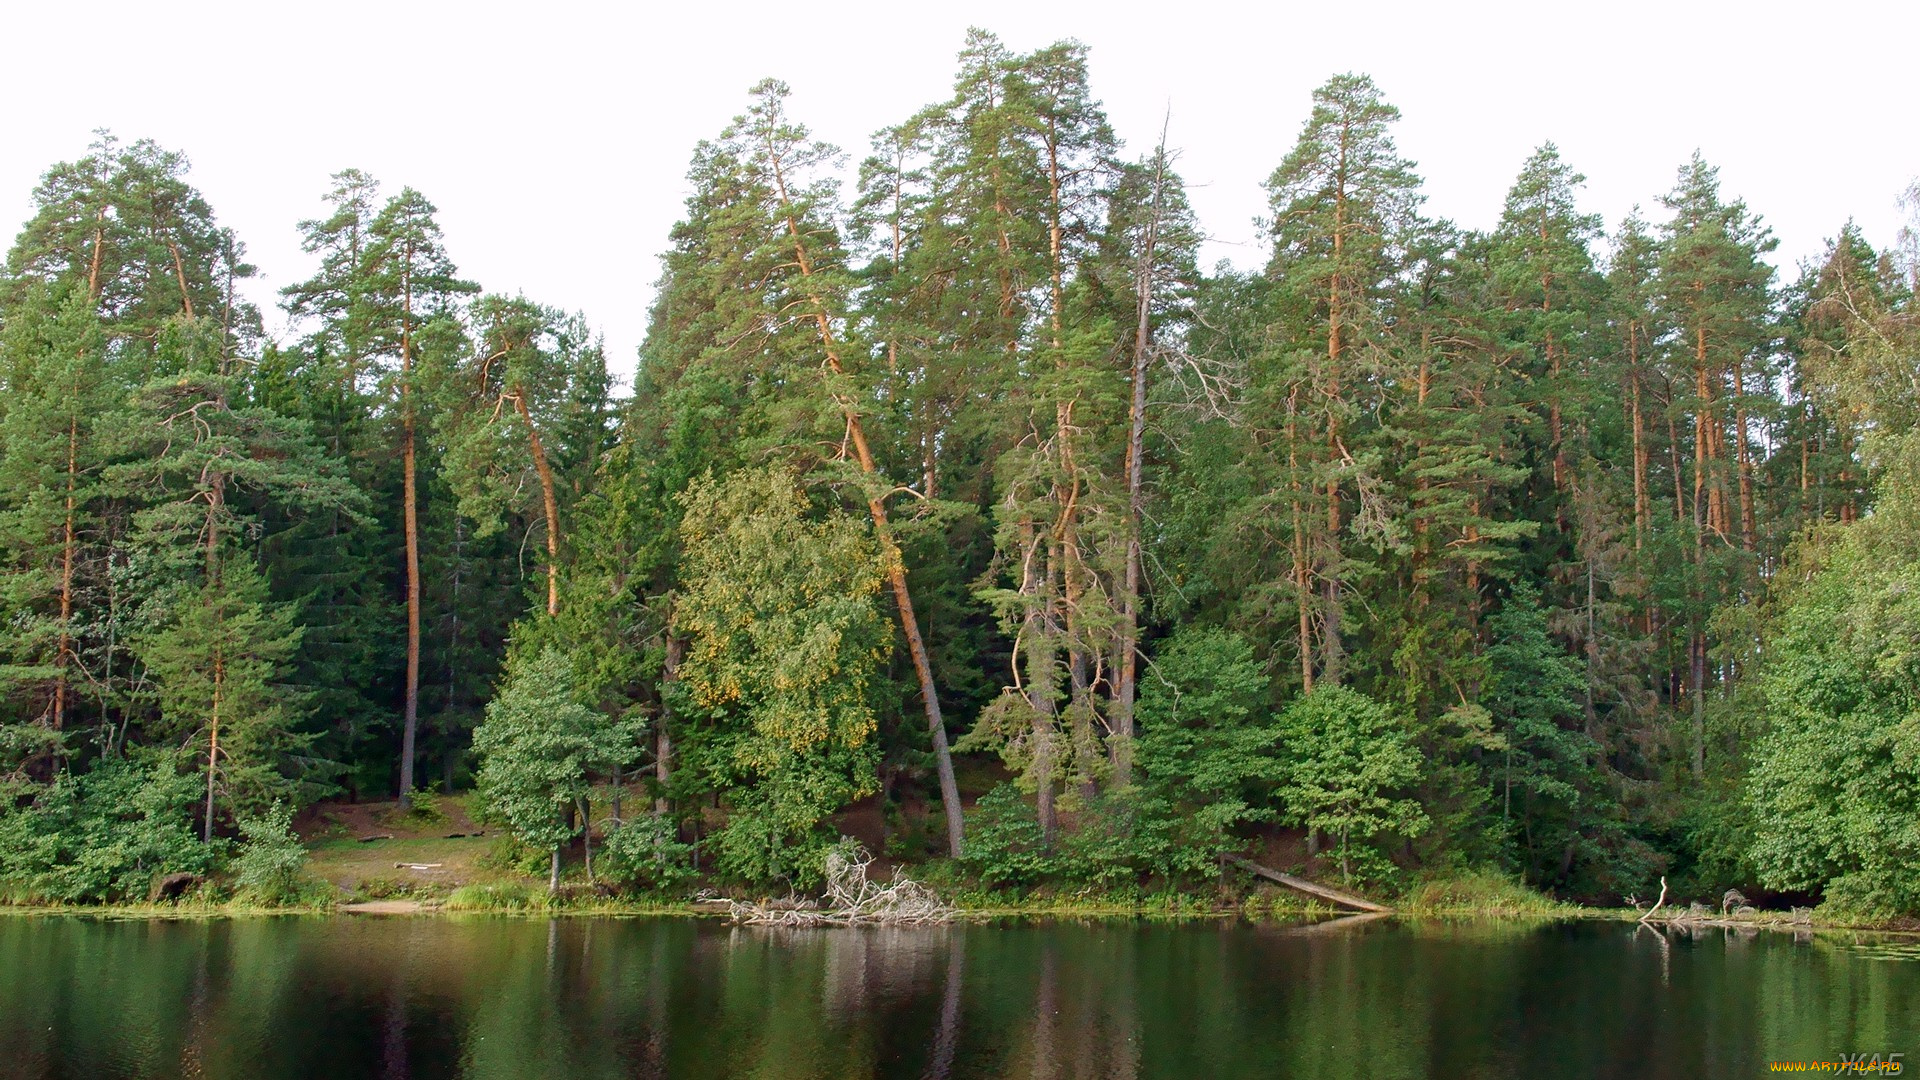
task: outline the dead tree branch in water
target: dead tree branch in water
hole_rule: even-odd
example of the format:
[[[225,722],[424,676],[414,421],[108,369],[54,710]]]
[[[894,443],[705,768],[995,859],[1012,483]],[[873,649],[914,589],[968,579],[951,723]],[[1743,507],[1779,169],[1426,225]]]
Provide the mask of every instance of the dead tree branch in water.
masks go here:
[[[907,878],[896,869],[892,882],[876,884],[867,877],[873,856],[858,844],[846,842],[828,852],[825,865],[826,889],[823,903],[811,906],[765,901],[754,903],[729,901],[729,914],[736,923],[797,927],[872,925],[923,925],[949,922],[958,912],[926,886]]]

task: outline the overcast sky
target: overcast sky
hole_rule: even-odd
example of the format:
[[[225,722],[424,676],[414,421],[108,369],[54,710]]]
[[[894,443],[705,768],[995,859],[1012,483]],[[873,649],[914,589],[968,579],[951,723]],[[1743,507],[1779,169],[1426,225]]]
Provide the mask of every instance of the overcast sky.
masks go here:
[[[1492,225],[1513,175],[1532,148],[1549,139],[1589,178],[1584,202],[1612,225],[1637,202],[1653,217],[1679,166],[1697,146],[1778,235],[1784,268],[1814,254],[1849,216],[1884,246],[1902,221],[1895,198],[1920,172],[1914,97],[1920,3],[1463,3],[1151,4],[976,1],[968,4],[693,1],[669,4],[332,2],[140,3],[9,0],[0,21],[10,46],[0,64],[12,101],[0,142],[0,222],[10,232],[29,212],[31,187],[49,163],[80,157],[97,126],[189,153],[195,182],[263,270],[252,292],[279,333],[274,291],[310,271],[293,226],[318,214],[331,171],[359,166],[394,191],[411,184],[437,203],[452,255],[483,286],[582,311],[604,329],[614,369],[630,373],[665,235],[682,208],[689,151],[741,109],[749,85],[770,74],[792,84],[792,114],[858,158],[872,132],[946,95],[966,26],[981,25],[1022,51],[1068,36],[1090,45],[1093,85],[1130,153],[1149,148],[1170,105],[1173,143],[1216,258],[1257,266],[1263,253],[1251,220],[1265,205],[1260,185],[1296,137],[1314,87],[1339,70],[1367,71],[1405,115],[1396,138],[1425,178],[1429,212],[1475,227]]]

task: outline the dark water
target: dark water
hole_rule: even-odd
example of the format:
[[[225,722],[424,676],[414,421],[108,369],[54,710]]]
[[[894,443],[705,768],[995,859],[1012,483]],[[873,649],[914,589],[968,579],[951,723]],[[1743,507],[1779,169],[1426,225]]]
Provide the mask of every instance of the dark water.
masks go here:
[[[1742,1077],[1767,1075],[1767,1061],[1901,1050],[1920,1062],[1920,948],[1852,939],[1711,931],[1669,938],[1617,924],[1424,923],[1394,920],[1309,928],[1237,923],[980,925],[916,931],[768,932],[686,920],[563,920],[341,917],[172,922],[0,917],[0,1075],[12,1077],[1129,1077]]]

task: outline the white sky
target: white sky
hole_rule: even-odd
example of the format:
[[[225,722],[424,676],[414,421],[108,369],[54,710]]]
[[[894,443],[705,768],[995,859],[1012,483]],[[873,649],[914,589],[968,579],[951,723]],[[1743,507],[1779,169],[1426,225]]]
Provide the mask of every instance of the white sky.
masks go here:
[[[353,165],[381,178],[389,194],[410,183],[437,202],[453,258],[484,287],[583,311],[604,330],[615,371],[630,373],[666,233],[681,212],[690,149],[743,107],[746,87],[769,74],[792,84],[794,115],[859,160],[871,132],[945,96],[966,26],[980,24],[1022,51],[1068,36],[1090,45],[1093,84],[1131,153],[1150,148],[1165,108],[1202,223],[1215,239],[1208,256],[1252,267],[1264,257],[1251,219],[1264,208],[1260,184],[1294,140],[1314,87],[1339,70],[1368,71],[1405,115],[1396,138],[1426,179],[1429,213],[1486,228],[1526,154],[1548,138],[1589,178],[1585,203],[1613,224],[1636,202],[1653,218],[1677,168],[1697,146],[1781,238],[1780,263],[1792,268],[1852,216],[1875,244],[1889,244],[1901,219],[1894,200],[1920,170],[1913,95],[1920,2],[1835,0],[1817,4],[1648,2],[1165,4],[972,1],[966,5],[728,0],[667,4],[331,2],[327,4],[7,0],[0,5],[1,73],[12,101],[0,139],[0,223],[9,234],[28,213],[31,187],[48,164],[81,156],[96,126],[188,152],[192,176],[264,273],[251,291],[279,330],[274,291],[310,271],[293,226],[320,213],[329,173]]]

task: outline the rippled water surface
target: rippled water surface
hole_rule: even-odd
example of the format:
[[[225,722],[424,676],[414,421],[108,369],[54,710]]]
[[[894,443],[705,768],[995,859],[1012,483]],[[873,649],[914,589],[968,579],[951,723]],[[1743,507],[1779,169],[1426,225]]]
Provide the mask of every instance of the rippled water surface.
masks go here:
[[[1740,1077],[1768,1075],[1768,1062],[1900,1051],[1920,1063],[1920,951],[1908,940],[1709,931],[1668,937],[1622,924],[1377,921],[1308,927],[1221,922],[974,925],[911,931],[762,931],[688,920],[353,917],[166,922],[0,917],[0,1075],[12,1077],[1117,1077]]]

